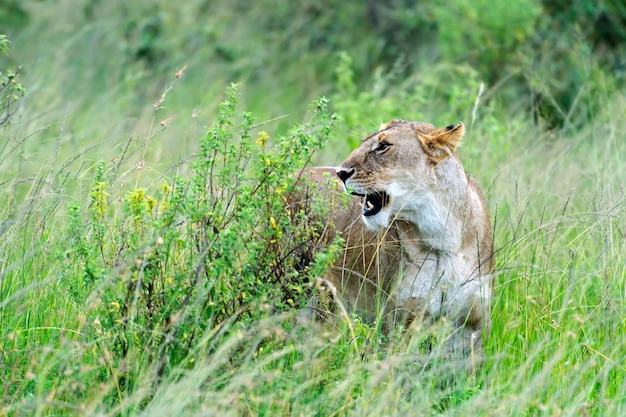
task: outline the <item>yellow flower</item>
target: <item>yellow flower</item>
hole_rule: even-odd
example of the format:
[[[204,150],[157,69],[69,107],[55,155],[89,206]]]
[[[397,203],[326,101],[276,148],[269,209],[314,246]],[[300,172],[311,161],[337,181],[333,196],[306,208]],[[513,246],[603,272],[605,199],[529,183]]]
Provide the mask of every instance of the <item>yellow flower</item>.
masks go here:
[[[258,138],[256,139],[256,143],[263,148],[264,148],[267,142],[269,141],[270,137],[268,133],[264,131],[261,131]]]
[[[149,209],[151,210],[157,205],[157,201],[152,197],[147,196],[146,199],[147,204]]]

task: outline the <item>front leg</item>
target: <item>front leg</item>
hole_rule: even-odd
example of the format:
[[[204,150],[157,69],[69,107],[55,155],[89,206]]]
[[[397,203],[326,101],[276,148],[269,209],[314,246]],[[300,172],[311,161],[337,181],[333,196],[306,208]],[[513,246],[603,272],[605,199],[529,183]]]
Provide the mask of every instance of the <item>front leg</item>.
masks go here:
[[[491,275],[482,275],[473,277],[458,284],[455,290],[448,293],[446,298],[445,315],[450,318],[457,329],[451,337],[448,349],[447,355],[458,358],[468,358],[472,360],[470,364],[473,368],[482,361],[484,355],[483,338],[483,332],[489,332],[491,325],[490,307],[491,289]]]
[[[444,282],[446,278],[441,270],[439,257],[431,252],[423,252],[399,271],[397,284],[392,293],[391,310],[391,319],[393,323],[408,325],[416,318],[436,318],[440,316],[444,299]]]
[[[462,263],[462,258],[455,255],[448,256],[429,253],[423,253],[403,270],[397,286],[393,292],[392,317],[393,322],[407,325],[415,318],[437,319],[443,316],[454,328],[443,346],[445,358],[471,362],[462,365],[471,370],[482,360],[483,354],[482,332],[490,327],[489,303],[490,297],[489,277],[471,277],[471,269]],[[470,277],[460,281],[452,272],[457,270],[458,276]]]

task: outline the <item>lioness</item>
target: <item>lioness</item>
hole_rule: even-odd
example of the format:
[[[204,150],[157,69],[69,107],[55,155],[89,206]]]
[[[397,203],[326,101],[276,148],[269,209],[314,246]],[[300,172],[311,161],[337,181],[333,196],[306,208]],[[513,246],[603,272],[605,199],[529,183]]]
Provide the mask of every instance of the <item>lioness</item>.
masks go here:
[[[447,353],[455,357],[473,354],[482,355],[482,331],[490,328],[490,313],[489,306],[493,283],[493,239],[488,210],[483,195],[473,179],[465,172],[455,151],[464,133],[463,123],[439,129],[427,123],[392,120],[362,142],[338,168],[313,168],[306,173],[314,182],[323,186],[331,203],[330,221],[319,240],[326,243],[339,232],[347,243],[342,254],[325,278],[336,288],[347,308],[367,319],[375,319],[377,312],[383,311],[387,323],[408,323],[417,316],[431,321],[445,316],[457,329],[450,337],[446,347]],[[346,191],[361,198],[342,205],[338,194],[341,190],[326,179],[334,170]]]

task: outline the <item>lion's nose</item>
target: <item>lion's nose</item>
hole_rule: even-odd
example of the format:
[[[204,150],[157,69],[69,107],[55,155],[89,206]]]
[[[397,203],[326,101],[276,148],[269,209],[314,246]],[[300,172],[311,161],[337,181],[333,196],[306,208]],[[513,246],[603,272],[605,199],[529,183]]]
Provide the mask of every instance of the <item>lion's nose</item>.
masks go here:
[[[354,168],[348,168],[350,169],[339,167],[341,168],[337,168],[336,173],[339,178],[345,183],[351,176],[353,176],[356,171]]]

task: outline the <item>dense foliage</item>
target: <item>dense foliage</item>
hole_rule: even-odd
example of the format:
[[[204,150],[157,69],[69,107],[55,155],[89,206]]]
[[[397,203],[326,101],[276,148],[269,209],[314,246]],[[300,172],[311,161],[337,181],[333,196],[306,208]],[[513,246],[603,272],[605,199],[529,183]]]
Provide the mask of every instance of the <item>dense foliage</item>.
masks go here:
[[[148,67],[150,73],[167,74],[182,62],[210,63],[209,75],[225,81],[247,81],[275,86],[274,73],[281,73],[286,81],[297,85],[301,94],[283,98],[290,106],[304,94],[307,102],[321,92],[331,92],[334,65],[328,65],[332,54],[345,51],[351,56],[358,86],[368,82],[373,71],[395,69],[402,77],[428,71],[441,62],[468,65],[491,87],[504,89],[502,105],[518,107],[520,96],[527,96],[522,105],[553,126],[561,126],[589,119],[599,104],[592,91],[600,73],[606,74],[601,82],[624,84],[626,36],[626,6],[617,0],[601,2],[589,0],[575,3],[547,0],[460,0],[450,3],[433,0],[424,1],[390,0],[347,3],[334,0],[291,2],[282,0],[215,2],[197,0],[180,4],[162,1],[136,2],[85,0],[67,19],[69,24],[93,36],[91,48],[111,49],[122,56],[122,63],[109,64],[109,56],[93,56],[102,73],[96,75],[115,83],[120,78],[137,77],[125,71],[139,63]],[[28,28],[29,15],[34,21],[40,9],[29,8],[27,2],[5,2],[0,8],[5,16],[13,16],[14,25]],[[84,58],[76,56],[82,48],[71,48],[66,58],[68,67]],[[60,81],[71,84],[75,74],[71,71]],[[100,22],[84,29],[84,22]],[[44,6],[55,7],[52,0]],[[81,44],[86,38],[73,41]],[[590,83],[593,88],[582,88]]]

